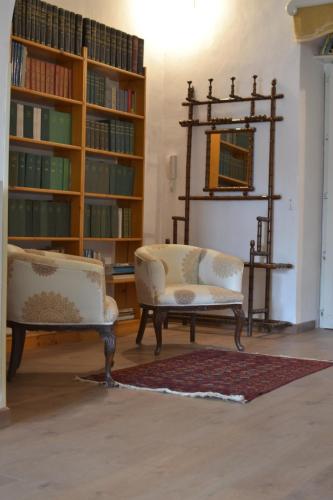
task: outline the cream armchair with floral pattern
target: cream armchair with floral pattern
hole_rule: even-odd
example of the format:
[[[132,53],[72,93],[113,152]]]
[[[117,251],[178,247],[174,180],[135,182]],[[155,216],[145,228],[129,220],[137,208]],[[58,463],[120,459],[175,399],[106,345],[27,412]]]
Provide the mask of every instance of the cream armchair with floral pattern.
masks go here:
[[[105,349],[105,368],[106,382],[108,386],[112,386],[111,366],[115,349],[115,338],[113,326],[118,316],[117,305],[113,298],[106,296],[104,267],[101,261],[93,259],[53,252],[32,249],[28,251],[13,245],[8,245],[8,272],[7,317],[8,325],[12,327],[12,348],[8,373],[8,380],[12,379],[20,365],[27,330],[41,330],[72,329],[83,330],[88,328],[97,330],[104,341]]]
[[[244,316],[242,307],[243,297],[241,291],[243,270],[244,264],[239,258],[209,249],[204,249],[187,245],[169,244],[141,246],[135,253],[135,266],[136,284],[138,300],[142,308],[142,314],[140,326],[136,341],[140,345],[144,332],[149,310],[152,310],[157,343],[155,353],[159,354],[162,343],[162,325],[169,311],[188,311],[231,308],[236,319],[235,340],[237,350],[243,350],[240,339]],[[191,340],[194,341],[194,330],[193,313],[191,325]]]

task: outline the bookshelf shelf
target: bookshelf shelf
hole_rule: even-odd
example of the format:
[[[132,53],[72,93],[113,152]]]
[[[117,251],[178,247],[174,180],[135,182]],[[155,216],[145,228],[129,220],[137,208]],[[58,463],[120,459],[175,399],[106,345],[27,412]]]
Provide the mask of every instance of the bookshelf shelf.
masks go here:
[[[113,279],[115,278],[111,277],[106,278],[106,283],[109,284],[118,285],[128,283],[135,283],[135,276],[133,275],[134,276],[123,278],[119,278]]]
[[[105,252],[105,256],[112,256],[115,262],[134,262],[134,250],[142,244],[143,220],[144,153],[145,147],[145,101],[146,81],[145,70],[141,74],[111,66],[89,58],[87,47],[83,47],[81,55],[61,50],[14,35],[12,41],[23,45],[28,50],[15,49],[13,63],[22,64],[22,54],[31,61],[23,68],[29,68],[29,73],[13,73],[13,84],[11,88],[11,99],[19,103],[24,103],[24,114],[29,106],[33,109],[33,117],[36,108],[43,107],[51,108],[58,112],[71,113],[71,122],[72,144],[68,144],[22,137],[22,128],[14,128],[19,135],[9,135],[10,149],[24,155],[26,160],[28,156],[59,157],[71,163],[71,183],[63,184],[71,187],[66,190],[19,186],[13,184],[23,182],[16,179],[11,181],[13,185],[9,187],[9,195],[12,200],[24,200],[25,205],[39,201],[46,203],[51,202],[70,205],[70,237],[34,236],[9,236],[9,241],[22,246],[45,246],[53,248],[60,248],[69,254],[84,255],[84,251]],[[95,116],[97,120],[112,120],[133,123],[134,133],[134,151],[140,154],[129,154],[86,147],[86,121]],[[85,191],[86,181],[86,161],[95,159],[97,163],[121,166],[134,170],[133,190],[134,196],[107,194]],[[117,82],[120,90],[130,90],[133,105],[121,109],[135,109],[135,113],[123,111],[89,103],[87,97],[88,69]],[[87,205],[109,206],[111,211],[116,205],[123,230],[113,234],[132,234],[136,237],[84,237]],[[133,308],[135,319],[121,320],[121,331],[134,331],[137,327],[140,314],[134,286],[134,276],[114,280],[107,278],[107,284],[114,285],[114,297],[120,309]],[[55,68],[58,72],[53,87],[47,79],[51,73],[50,67],[47,63],[63,66],[70,75],[65,81],[63,89],[59,75],[62,69]],[[33,59],[40,60],[41,68],[48,68],[49,73],[43,72],[39,83],[39,67]],[[10,234],[32,234],[25,224],[25,232],[14,231]],[[33,137],[48,137],[37,133],[33,127]],[[129,212],[131,216],[130,223],[126,217],[121,215]],[[72,96],[71,98],[55,95],[51,92]],[[43,185],[61,186],[56,182]],[[129,223],[129,231],[123,229]],[[45,91],[30,89],[31,86]],[[59,92],[57,81],[63,91]],[[22,114],[20,114],[20,127],[22,123]],[[127,189],[123,191],[118,192],[132,192]],[[38,84],[32,78],[33,74]]]
[[[143,156],[127,154],[123,153],[98,149],[89,148],[85,147],[86,153],[97,156],[111,157],[116,158],[132,160],[143,160],[144,158]]]
[[[17,186],[13,187],[9,187],[9,191],[11,192],[24,193],[41,194],[50,195],[71,196],[80,196],[80,192],[55,189],[47,189],[33,188],[21,186]]]
[[[49,141],[38,140],[24,137],[11,136],[9,137],[11,145],[12,144],[16,143],[17,145],[30,146],[40,147],[46,149],[57,149],[62,150],[81,151],[81,147],[76,145],[69,144],[65,144]]]
[[[118,80],[145,80],[145,75],[140,74],[131,72],[126,70],[114,67],[88,58],[87,61],[88,67],[98,69],[103,71],[109,76],[113,79]]]
[[[89,237],[85,237],[84,240],[87,241],[113,242],[121,243],[134,242],[138,242],[142,241],[142,238],[131,237],[129,238],[107,238]]]
[[[67,98],[34,90],[28,88],[12,85],[11,90],[12,94],[12,98],[26,101],[36,103],[51,104],[49,105],[56,104],[54,105],[60,104],[78,106],[82,106],[82,101]]]
[[[122,111],[93,104],[87,103],[87,111],[89,111],[100,114],[117,116],[123,118],[135,120],[144,120],[144,116],[142,115]]]
[[[45,236],[41,237],[27,236],[9,236],[8,239],[10,241],[23,241],[21,242],[28,241],[26,242],[31,241],[41,242],[45,241],[64,242],[75,242],[79,241],[79,237],[59,237]]]
[[[50,60],[55,58],[58,61],[68,62],[69,61],[79,61],[83,62],[83,57],[75,54],[50,47],[27,39],[12,35],[12,41],[18,42],[27,47],[30,48],[34,56],[38,56],[39,55],[44,58],[48,57],[49,61]]]
[[[85,192],[85,197],[88,198],[109,199],[135,201],[143,201],[143,197],[139,196],[130,196],[111,194],[107,194],[95,193]]]

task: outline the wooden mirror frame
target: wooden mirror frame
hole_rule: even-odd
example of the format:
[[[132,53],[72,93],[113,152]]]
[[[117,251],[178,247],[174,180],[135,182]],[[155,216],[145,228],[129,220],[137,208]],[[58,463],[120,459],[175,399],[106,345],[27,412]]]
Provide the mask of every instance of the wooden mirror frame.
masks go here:
[[[254,190],[253,181],[253,162],[254,140],[254,133],[256,129],[247,127],[249,128],[234,128],[215,130],[206,131],[207,137],[206,164],[205,186],[203,190],[211,192],[218,191],[241,191],[246,192]],[[235,185],[225,186],[218,186],[218,181],[213,180],[218,177],[219,173],[220,143],[218,136],[224,133],[244,133],[245,131],[249,136],[249,151],[247,155],[247,182],[240,181],[235,180]],[[235,147],[239,148],[241,147],[237,146]]]

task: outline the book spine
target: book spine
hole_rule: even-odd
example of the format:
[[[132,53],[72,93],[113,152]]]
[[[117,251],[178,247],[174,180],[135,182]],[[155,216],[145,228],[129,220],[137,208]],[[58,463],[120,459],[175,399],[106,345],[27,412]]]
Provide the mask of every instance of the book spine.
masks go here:
[[[107,26],[106,28],[105,41],[105,63],[110,65],[111,63],[111,28]]]
[[[106,25],[104,24],[100,24],[100,49],[99,60],[104,63],[106,63]]]
[[[113,29],[115,28],[110,28],[110,65],[116,67],[116,63],[117,45],[117,30]]]
[[[8,183],[9,181],[9,186],[17,186],[18,184],[18,179],[19,159],[19,152],[15,151],[10,151],[9,154],[9,176]]]
[[[41,61],[40,68],[40,91],[45,93],[46,91],[46,63],[45,61]]]
[[[36,237],[41,236],[40,223],[40,217],[41,217],[40,213],[40,209],[41,205],[39,201],[35,200],[32,203],[32,219],[33,217],[32,224],[32,235]]]
[[[35,155],[35,163],[34,182],[34,187],[39,188],[41,187],[41,172],[42,156],[40,155]]]
[[[33,106],[28,105],[24,105],[23,120],[23,137],[29,138],[33,138],[33,118],[34,110]]]
[[[59,11],[58,7],[54,6],[53,5],[52,18],[52,47],[55,48],[59,48]]]
[[[18,103],[17,106],[17,124],[16,135],[19,137],[24,137],[24,105],[20,103]]]
[[[18,186],[24,186],[25,184],[25,172],[26,158],[26,154],[21,152],[19,154],[18,177]]]
[[[16,2],[14,8],[13,18],[12,25],[12,31],[13,35],[17,36],[21,36],[21,6],[22,0],[16,0]]]
[[[45,46],[47,43],[47,5],[46,3],[42,1],[41,4],[41,24],[40,39],[40,43],[44,44]]]
[[[64,10],[64,49],[66,52],[70,52],[71,44],[71,34],[70,13],[68,10]]]
[[[35,41],[39,43],[41,42],[41,23],[42,25],[41,18],[41,0],[36,0],[35,19]]]
[[[127,69],[127,34],[123,32],[121,34],[121,68],[125,70]]]
[[[51,157],[49,156],[44,156],[42,157],[41,174],[41,187],[44,189],[50,189],[50,182],[51,162]]]
[[[95,53],[95,59],[98,61],[100,61],[101,44],[100,29],[100,23],[96,22],[96,34]]]
[[[41,108],[39,107],[34,107],[33,110],[33,139],[38,140],[42,139],[41,138]]]
[[[70,12],[70,52],[74,54],[75,52],[75,47],[76,35],[75,31],[76,27],[75,14],[74,12]]]
[[[82,53],[82,47],[83,27],[83,19],[81,15],[77,14],[75,16],[75,54],[77,55],[81,55]]]
[[[35,155],[33,154],[27,153],[26,155],[25,176],[25,186],[28,187],[34,187],[35,167]]]
[[[132,72],[138,73],[138,44],[139,42],[138,37],[134,36],[132,38]]]
[[[13,101],[11,101],[10,106],[10,135],[15,136],[17,135],[17,103]]]
[[[21,35],[24,39],[26,36],[26,26],[27,8],[27,2],[24,0],[21,3],[21,20],[20,18],[21,24]]]
[[[58,11],[58,47],[61,51],[65,49],[65,12],[63,8],[59,8]]]
[[[37,4],[36,0],[30,0],[31,21],[31,39],[32,41],[36,41],[36,12]]]
[[[137,68],[137,72],[142,75],[144,74],[144,65],[143,67],[144,61],[144,40],[140,38],[138,40],[138,57]]]
[[[46,45],[50,47],[52,46],[52,35],[53,17],[53,6],[49,4],[46,4]]]
[[[31,1],[29,0],[26,5],[26,11],[25,30],[25,37],[29,40],[31,40]]]
[[[97,46],[96,48],[97,41],[96,37],[97,33],[97,25],[96,21],[92,20],[91,21],[91,58],[95,60],[96,60]]]
[[[132,37],[131,35],[127,35],[127,59],[126,68],[128,71],[132,71],[132,52],[133,48],[132,43]]]
[[[84,18],[83,21],[83,45],[87,47],[88,54],[88,58],[92,58],[92,49],[91,30],[91,20],[88,18]]]

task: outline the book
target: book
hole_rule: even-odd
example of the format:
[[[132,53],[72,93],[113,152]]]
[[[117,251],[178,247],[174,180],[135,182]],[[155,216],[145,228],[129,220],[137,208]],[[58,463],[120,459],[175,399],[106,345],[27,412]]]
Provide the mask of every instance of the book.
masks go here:
[[[33,138],[33,120],[34,110],[33,106],[29,105],[24,105],[23,118],[23,137],[29,138]]]
[[[9,176],[8,183],[9,181],[9,186],[17,186],[18,184],[18,180],[19,160],[19,152],[17,151],[10,151],[9,154]]]

